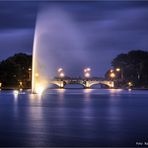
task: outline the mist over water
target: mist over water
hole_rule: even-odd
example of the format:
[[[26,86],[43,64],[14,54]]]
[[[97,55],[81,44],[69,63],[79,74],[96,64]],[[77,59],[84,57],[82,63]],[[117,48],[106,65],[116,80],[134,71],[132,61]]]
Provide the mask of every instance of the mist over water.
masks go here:
[[[72,20],[70,15],[66,11],[59,7],[47,7],[40,11],[38,15],[36,24],[34,41],[33,54],[33,66],[32,89],[35,93],[36,91],[36,87],[40,87],[45,88],[48,86],[50,79],[51,79],[57,75],[57,68],[59,67],[63,67],[65,72],[65,75],[68,75],[80,73],[81,74],[84,66],[83,66],[88,59],[86,56],[85,49],[85,44],[83,40],[83,36],[79,30],[79,29],[75,23],[74,20]]]

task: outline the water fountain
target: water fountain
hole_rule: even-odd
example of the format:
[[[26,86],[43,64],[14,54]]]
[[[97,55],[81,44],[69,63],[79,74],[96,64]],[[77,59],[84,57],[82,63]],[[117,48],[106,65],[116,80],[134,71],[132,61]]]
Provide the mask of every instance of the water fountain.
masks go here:
[[[79,67],[80,63],[85,63],[84,61],[85,57],[84,58],[85,53],[83,41],[83,38],[78,29],[76,25],[67,12],[58,7],[53,7],[49,6],[51,7],[47,7],[40,11],[39,15],[38,15],[36,24],[34,40],[33,51],[33,62],[32,83],[32,92],[35,93],[42,93],[44,89],[48,87],[50,79],[52,79],[55,75],[56,77],[56,71],[59,66],[62,66],[67,73],[70,71],[80,71],[82,67]]]

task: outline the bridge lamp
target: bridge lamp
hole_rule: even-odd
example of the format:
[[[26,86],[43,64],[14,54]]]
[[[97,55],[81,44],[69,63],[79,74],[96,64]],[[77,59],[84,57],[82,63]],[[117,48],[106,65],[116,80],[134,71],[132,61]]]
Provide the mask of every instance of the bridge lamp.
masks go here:
[[[61,69],[60,67],[58,70],[59,73],[63,71],[62,67]]]
[[[89,78],[90,77],[90,73],[86,72],[85,75],[86,78]]]
[[[84,70],[85,74],[86,72],[90,72],[91,70],[91,68],[85,68]]]
[[[61,72],[59,76],[62,78],[65,76],[63,72],[62,73]]]
[[[21,82],[20,80],[19,85],[22,86],[23,84],[22,80]]]
[[[86,69],[88,73],[89,72],[91,71],[91,68],[88,68]]]
[[[110,75],[111,78],[115,78],[116,74],[115,76],[115,73],[112,72]]]
[[[88,72],[87,71],[87,69],[84,69],[84,73]]]
[[[122,70],[120,68],[116,68],[116,71],[119,72]]]
[[[130,87],[133,86],[132,82],[128,82],[128,86]]]
[[[115,71],[112,69],[111,68],[110,73],[113,73]]]

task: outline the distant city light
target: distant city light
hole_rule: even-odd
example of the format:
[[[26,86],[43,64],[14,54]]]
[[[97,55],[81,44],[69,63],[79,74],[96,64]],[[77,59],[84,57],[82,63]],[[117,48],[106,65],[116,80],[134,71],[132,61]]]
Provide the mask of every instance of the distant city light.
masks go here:
[[[30,68],[27,70],[31,71],[33,69]]]

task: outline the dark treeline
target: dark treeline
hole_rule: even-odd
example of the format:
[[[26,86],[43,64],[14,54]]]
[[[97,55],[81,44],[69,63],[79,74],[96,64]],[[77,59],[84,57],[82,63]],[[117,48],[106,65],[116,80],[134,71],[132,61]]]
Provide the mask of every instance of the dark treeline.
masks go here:
[[[116,57],[113,59],[112,63],[113,69],[119,68],[121,69],[120,72],[116,72],[116,77],[114,79],[121,85],[125,85],[129,82],[132,82],[132,85],[135,87],[148,87],[148,52],[140,50],[134,50],[132,51],[131,51],[126,54],[120,54]],[[109,70],[106,75],[109,79]]]
[[[29,76],[29,68],[31,68],[32,64],[32,57],[33,56],[22,53],[18,53],[11,57],[7,58],[7,59],[0,62],[0,82],[2,83],[2,87],[18,87],[20,84],[21,81],[23,83],[23,87],[30,87],[31,81],[30,83]]]

